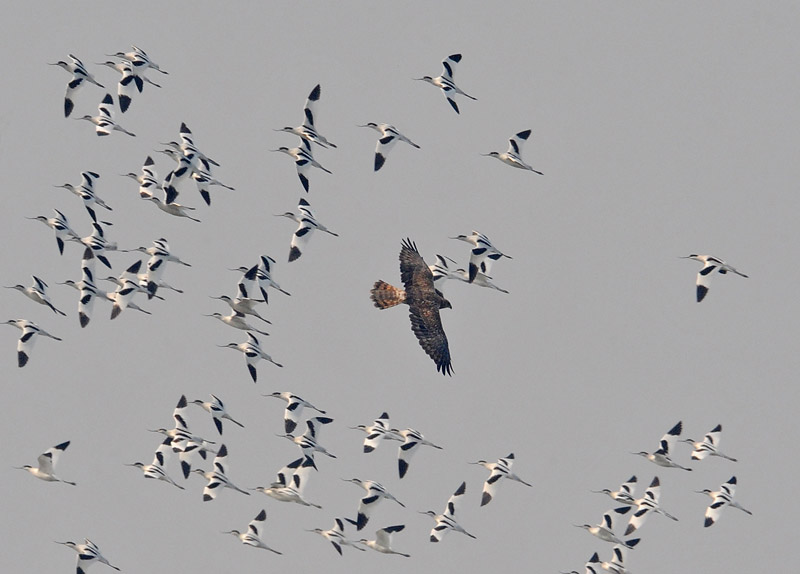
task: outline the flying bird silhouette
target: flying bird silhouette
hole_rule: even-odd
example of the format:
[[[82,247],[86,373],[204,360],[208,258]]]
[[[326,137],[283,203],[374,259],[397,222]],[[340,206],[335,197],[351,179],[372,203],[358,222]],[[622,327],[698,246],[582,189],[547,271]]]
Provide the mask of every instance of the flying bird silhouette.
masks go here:
[[[447,338],[442,326],[439,310],[445,308],[452,308],[451,304],[434,285],[432,272],[418,251],[416,245],[409,238],[402,242],[401,252],[399,256],[401,276],[405,289],[400,289],[380,280],[376,281],[371,291],[371,298],[377,308],[384,309],[403,303],[409,306],[412,330],[416,336],[420,345],[436,364],[438,372],[452,376],[452,366]]]

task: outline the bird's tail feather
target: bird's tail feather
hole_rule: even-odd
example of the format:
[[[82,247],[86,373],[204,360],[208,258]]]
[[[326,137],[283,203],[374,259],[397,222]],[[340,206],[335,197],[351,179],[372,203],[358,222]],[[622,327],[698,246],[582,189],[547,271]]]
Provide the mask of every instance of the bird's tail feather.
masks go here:
[[[393,286],[381,280],[377,280],[371,290],[371,299],[376,307],[380,309],[387,309],[405,302],[406,294],[404,290]]]

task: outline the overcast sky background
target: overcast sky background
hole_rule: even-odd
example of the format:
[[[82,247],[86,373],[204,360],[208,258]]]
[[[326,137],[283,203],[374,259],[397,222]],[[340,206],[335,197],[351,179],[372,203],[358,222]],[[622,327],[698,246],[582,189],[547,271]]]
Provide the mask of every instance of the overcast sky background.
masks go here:
[[[800,9],[795,3],[631,2],[464,3],[446,8],[429,3],[299,2],[227,7],[215,2],[43,3],[7,8],[0,26],[7,80],[0,108],[0,170],[5,198],[0,220],[6,235],[1,284],[29,283],[32,273],[45,280],[65,319],[9,289],[0,293],[1,319],[28,318],[64,340],[40,339],[26,368],[16,368],[16,329],[0,331],[6,407],[0,421],[3,552],[0,571],[73,571],[75,554],[50,541],[92,539],[123,572],[213,571],[262,572],[264,568],[455,571],[527,567],[539,572],[579,569],[595,550],[608,561],[612,547],[571,525],[598,521],[612,501],[588,490],[615,487],[636,473],[640,495],[655,474],[662,478],[662,506],[680,521],[650,516],[627,563],[634,573],[774,571],[793,561],[796,502],[785,488],[797,476],[797,250]],[[122,463],[150,462],[160,437],[146,429],[172,425],[171,413],[181,393],[190,400],[216,393],[246,429],[227,424],[220,440],[207,413],[191,405],[189,428],[228,447],[231,480],[242,487],[266,486],[298,450],[281,437],[283,403],[259,395],[289,389],[335,417],[320,439],[338,458],[320,458],[305,495],[325,508],[317,510],[226,490],[213,502],[201,502],[202,478],[181,479],[174,460],[167,470],[187,491],[149,480]],[[61,209],[81,235],[89,235],[89,219],[79,199],[53,185],[77,182],[85,169],[102,174],[95,191],[111,205],[109,238],[130,249],[163,236],[191,268],[168,266],[164,278],[187,293],[164,293],[166,301],[137,300],[152,316],[128,310],[112,322],[100,301],[86,330],[77,325],[77,292],[56,282],[80,278],[80,249],[71,243],[59,257],[51,230],[26,218]],[[443,312],[455,376],[441,377],[410,331],[406,308],[378,312],[368,298],[376,278],[399,285],[399,242],[410,236],[430,263],[438,252],[466,267],[468,246],[447,237],[480,230],[513,259],[496,263],[491,275],[510,295],[450,281],[444,289],[454,308]],[[93,125],[62,117],[67,73],[47,64],[74,54],[114,93],[118,74],[94,64],[134,43],[170,74],[148,73],[163,89],[148,86],[118,122],[138,136],[95,137]],[[198,147],[222,164],[213,174],[237,190],[213,189],[210,209],[189,186],[177,200],[196,208],[202,224],[168,216],[138,197],[136,183],[117,174],[138,171],[149,153],[162,179],[172,167],[157,143],[176,139],[182,120],[193,130]],[[275,278],[292,296],[271,292],[265,348],[284,368],[261,362],[255,386],[239,353],[215,347],[246,336],[202,314],[228,310],[208,295],[233,294],[238,276],[225,268],[255,264],[262,253],[276,258]],[[354,477],[381,481],[407,508],[384,501],[362,534],[393,524],[408,525],[392,542],[409,560],[346,548],[341,559],[325,540],[302,529],[331,528],[334,516],[353,516],[363,491],[338,479]],[[315,158],[334,173],[310,172],[311,193],[303,192],[290,158],[266,151],[298,140],[271,129],[300,123],[306,96],[319,83],[318,127],[339,149],[314,149]],[[722,450],[740,460],[689,462],[690,446],[679,444],[674,457],[694,472],[659,468],[629,452],[650,449],[678,419],[692,439],[723,423]],[[420,449],[403,481],[396,476],[396,442],[362,455],[362,434],[346,427],[369,423],[386,410],[394,427],[415,427],[445,450]],[[316,233],[299,261],[286,263],[294,223],[271,215],[295,209],[301,195],[338,238]],[[441,509],[463,479],[468,493],[457,519],[477,540],[453,532],[438,546],[427,542],[432,520],[416,512]],[[535,487],[504,483],[491,505],[478,507],[487,470],[465,463],[513,453],[516,472]],[[728,508],[713,529],[702,528],[707,498],[691,491],[717,487],[733,475],[738,476],[737,498],[753,515]],[[715,275],[706,301],[695,303],[697,263],[677,257],[705,252],[727,260],[751,278]],[[410,78],[440,74],[443,57],[462,52],[454,80],[478,101],[457,98],[462,114],[454,114],[438,89]],[[380,173],[371,171],[377,133],[356,126],[370,121],[392,123],[423,149],[397,144]],[[44,483],[10,467],[35,463],[39,452],[71,439],[56,473],[79,486]],[[506,149],[509,136],[528,127],[534,130],[522,153],[542,177],[478,155]],[[264,507],[268,515],[263,539],[284,556],[247,548],[219,531],[243,528]],[[77,93],[73,117],[95,113],[105,91],[89,84]],[[109,254],[117,276],[140,254]]]

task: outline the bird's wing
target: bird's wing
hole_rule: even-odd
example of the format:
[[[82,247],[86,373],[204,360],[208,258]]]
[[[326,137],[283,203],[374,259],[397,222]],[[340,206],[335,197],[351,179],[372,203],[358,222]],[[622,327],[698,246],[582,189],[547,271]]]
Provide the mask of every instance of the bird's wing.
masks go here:
[[[508,153],[518,156],[520,155],[523,143],[527,140],[531,133],[530,129],[519,132],[509,139],[509,144]]]
[[[266,512],[263,508],[260,513],[248,524],[248,532],[257,537],[259,536],[259,529],[263,523],[266,519]]]
[[[467,483],[463,482],[454,493],[448,500],[447,504],[443,513],[444,516],[453,517],[459,506],[466,489],[466,484]]]

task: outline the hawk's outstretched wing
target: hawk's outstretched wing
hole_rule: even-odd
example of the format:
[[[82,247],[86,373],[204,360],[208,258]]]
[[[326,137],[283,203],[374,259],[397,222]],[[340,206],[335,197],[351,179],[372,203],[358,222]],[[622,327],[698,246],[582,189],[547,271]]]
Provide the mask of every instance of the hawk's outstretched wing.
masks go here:
[[[452,376],[452,368],[448,342],[441,323],[439,308],[451,306],[434,287],[432,273],[410,238],[403,242],[399,258],[400,262],[401,279],[404,285],[406,294],[405,301],[409,306],[412,329],[419,341],[420,345],[437,365],[437,370]]]

